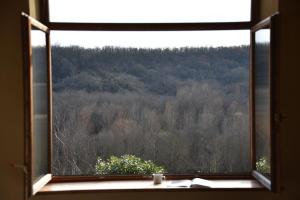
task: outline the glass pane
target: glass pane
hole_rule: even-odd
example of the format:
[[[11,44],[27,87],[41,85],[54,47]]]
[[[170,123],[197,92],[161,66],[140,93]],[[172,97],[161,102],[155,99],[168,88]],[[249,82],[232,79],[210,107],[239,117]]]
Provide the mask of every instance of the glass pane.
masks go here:
[[[47,56],[46,41],[46,37],[45,33],[39,30],[32,30],[31,32],[32,62],[33,66],[32,70],[33,76],[33,136],[33,180],[36,181],[45,174],[49,173],[48,170],[48,111],[47,74]]]
[[[270,77],[270,73],[269,69],[270,61],[269,62],[270,54],[270,29],[263,29],[255,32],[255,95],[255,125],[256,147],[256,169],[267,177],[270,178],[270,157],[271,159],[270,150]]]
[[[53,73],[53,128],[55,136],[53,140],[53,163],[52,167],[54,175],[109,175],[118,174],[122,175],[145,174],[161,171],[172,174],[201,173],[221,173],[228,174],[250,172],[248,117],[248,89],[249,31],[201,31],[135,32],[93,32],[55,31],[51,33]]]
[[[158,23],[203,22],[227,22],[250,21],[251,0],[49,0],[50,16],[50,21],[57,22],[96,22],[119,23]]]

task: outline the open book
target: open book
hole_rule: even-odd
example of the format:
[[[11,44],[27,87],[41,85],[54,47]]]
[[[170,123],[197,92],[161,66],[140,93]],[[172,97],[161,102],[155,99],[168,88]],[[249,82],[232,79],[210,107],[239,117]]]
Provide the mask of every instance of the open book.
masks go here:
[[[166,186],[168,187],[172,187],[176,188],[176,187],[193,188],[208,188],[212,187],[212,183],[211,181],[199,178],[195,178],[191,180],[178,180],[172,181]]]

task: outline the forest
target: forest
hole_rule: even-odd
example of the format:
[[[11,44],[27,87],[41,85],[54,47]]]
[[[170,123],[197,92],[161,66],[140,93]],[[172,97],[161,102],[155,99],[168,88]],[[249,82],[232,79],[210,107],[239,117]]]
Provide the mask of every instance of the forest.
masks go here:
[[[85,48],[77,46],[52,46],[53,111],[53,162],[52,169],[54,175],[95,175],[95,165],[98,158],[107,159],[111,156],[133,155],[164,167],[169,174],[193,174],[197,173],[206,174],[234,174],[250,172],[250,146],[248,101],[249,91],[249,46],[219,47],[215,48],[209,47],[157,48],[125,48],[119,47]]]

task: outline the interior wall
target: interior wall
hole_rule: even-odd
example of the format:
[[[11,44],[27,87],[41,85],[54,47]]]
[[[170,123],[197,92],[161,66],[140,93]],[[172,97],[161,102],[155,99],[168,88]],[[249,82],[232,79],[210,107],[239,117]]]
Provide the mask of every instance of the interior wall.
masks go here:
[[[286,116],[280,127],[280,142],[281,148],[280,152],[281,166],[281,180],[284,191],[289,194],[290,199],[300,199],[300,174],[296,172],[300,169],[300,151],[299,144],[300,138],[299,125],[300,119],[299,114],[300,108],[299,104],[300,100],[299,79],[300,70],[299,65],[299,51],[300,41],[299,43],[300,29],[299,24],[300,16],[299,12],[300,8],[300,1],[294,0],[287,1],[281,0],[279,3],[280,20],[279,35],[280,39],[279,40],[280,61],[279,72],[280,76],[278,82],[279,82],[280,96],[279,103],[281,112]]]
[[[257,13],[258,20],[260,20],[264,19],[273,14],[277,11],[279,10],[279,3],[278,5],[279,0],[256,0],[258,5],[259,5]]]
[[[44,0],[29,0],[29,12],[30,16],[35,17],[33,18],[39,19],[41,18],[40,15],[41,17],[40,12],[40,8],[39,3]]]
[[[11,0],[0,2],[1,15],[0,20],[1,27],[0,36],[0,54],[1,56],[0,63],[0,133],[1,137],[0,142],[0,200],[17,200],[23,198],[24,190],[24,178],[22,170],[11,167],[11,164],[24,164],[24,138],[23,93],[23,79],[22,52],[21,29],[21,10],[28,13],[29,9],[26,0]]]
[[[298,141],[300,140],[300,136],[298,128],[299,120],[298,114],[299,90],[297,86],[299,83],[298,73],[299,75],[298,53],[300,29],[297,25],[299,21],[299,1],[280,1],[278,6],[277,4],[278,0],[262,0],[259,7],[261,19],[279,10],[280,14],[280,38],[279,42],[280,50],[280,64],[279,68],[280,72],[280,110],[288,116],[282,123],[280,127],[281,140],[280,141],[281,173],[282,191],[278,194],[260,191],[243,191],[237,192],[229,191],[225,192],[220,191],[216,192],[207,191],[189,192],[130,192],[126,191],[118,193],[107,192],[89,193],[82,193],[39,195],[31,199],[46,200],[76,200],[87,199],[91,200],[102,199],[110,199],[114,200],[121,199],[180,199],[229,199],[234,200],[242,199],[287,200],[300,199],[299,188],[299,173],[295,173],[300,169],[299,162],[300,155]],[[29,4],[31,14],[37,16],[37,0],[11,0],[9,1],[1,1],[1,18],[0,18],[2,26],[0,34],[0,51],[1,55],[0,64],[0,89],[1,93],[0,104],[0,132],[1,136],[0,145],[1,149],[0,154],[0,200],[22,200],[24,192],[24,179],[23,172],[19,169],[15,169],[10,166],[11,163],[24,164],[24,126],[23,77],[21,29],[21,11],[29,12]]]

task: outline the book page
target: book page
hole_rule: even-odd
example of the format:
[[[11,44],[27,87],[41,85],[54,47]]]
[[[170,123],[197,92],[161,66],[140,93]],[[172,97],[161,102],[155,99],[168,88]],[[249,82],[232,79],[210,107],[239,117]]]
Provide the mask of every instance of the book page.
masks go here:
[[[173,180],[175,181],[171,181],[167,186],[168,187],[184,187],[189,188],[191,185],[192,181],[190,180]]]
[[[211,181],[199,178],[194,178],[196,179],[193,179],[190,187],[197,188],[195,187],[200,188],[208,188],[212,187],[212,183]]]

